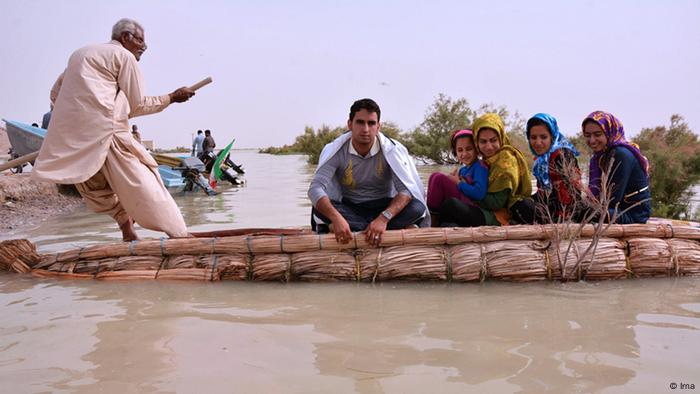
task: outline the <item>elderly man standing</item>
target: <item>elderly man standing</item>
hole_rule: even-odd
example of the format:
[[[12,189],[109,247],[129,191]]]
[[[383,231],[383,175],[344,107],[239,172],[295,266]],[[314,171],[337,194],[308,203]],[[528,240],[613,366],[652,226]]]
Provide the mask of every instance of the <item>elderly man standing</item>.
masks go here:
[[[160,178],[155,160],[130,134],[128,118],[160,112],[173,102],[184,102],[194,95],[193,91],[183,87],[163,96],[144,96],[144,85],[138,62],[146,49],[144,30],[140,24],[130,19],[122,19],[113,26],[111,42],[87,46],[77,50],[70,56],[66,70],[59,77],[51,90],[51,98],[54,108],[46,138],[41,148],[33,173],[35,178],[61,184],[75,184],[89,208],[96,212],[109,214],[118,223],[125,241],[138,239],[132,223],[137,222],[142,227],[167,233],[171,237],[188,237],[187,228],[180,211]]]

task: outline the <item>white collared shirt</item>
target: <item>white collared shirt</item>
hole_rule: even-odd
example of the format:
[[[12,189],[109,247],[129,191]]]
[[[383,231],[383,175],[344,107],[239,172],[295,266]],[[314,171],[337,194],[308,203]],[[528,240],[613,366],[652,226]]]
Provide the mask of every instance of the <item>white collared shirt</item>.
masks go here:
[[[349,145],[348,151],[350,154],[364,158],[368,158],[372,157],[381,151],[381,147],[376,136],[375,137],[372,147],[371,148],[367,155],[363,156],[358,153],[354,147],[351,138],[351,141]]]

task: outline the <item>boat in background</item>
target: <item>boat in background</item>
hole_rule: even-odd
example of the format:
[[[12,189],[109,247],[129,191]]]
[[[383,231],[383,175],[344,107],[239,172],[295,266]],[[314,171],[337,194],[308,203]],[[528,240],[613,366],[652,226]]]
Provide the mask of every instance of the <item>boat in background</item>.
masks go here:
[[[17,157],[26,155],[38,151],[40,148],[46,135],[46,130],[39,127],[36,127],[19,122],[2,119],[6,124],[6,130],[8,138]]]
[[[150,152],[159,165],[158,170],[164,184],[167,188],[182,188],[186,191],[192,191],[199,187],[210,195],[217,194],[208,183],[208,174],[214,162],[205,164],[199,158],[172,156]],[[12,154],[13,158],[29,154],[39,150],[46,135],[47,130],[39,127],[35,127],[24,123],[10,120],[2,119],[5,123],[8,138],[12,147]],[[245,181],[238,176],[244,173],[241,166],[235,164],[227,158],[222,169],[224,179],[235,185],[243,185]]]

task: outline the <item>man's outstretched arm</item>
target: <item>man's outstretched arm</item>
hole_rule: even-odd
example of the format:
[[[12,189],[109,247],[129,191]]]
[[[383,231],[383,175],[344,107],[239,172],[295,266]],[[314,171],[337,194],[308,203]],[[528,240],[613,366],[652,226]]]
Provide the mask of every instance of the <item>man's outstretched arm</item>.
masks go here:
[[[194,92],[188,88],[182,87],[177,89],[171,93],[160,96],[145,96],[143,89],[143,79],[135,58],[127,58],[119,71],[118,80],[118,86],[125,94],[129,103],[130,109],[129,118],[156,113],[161,111],[174,102],[184,102],[194,95]]]

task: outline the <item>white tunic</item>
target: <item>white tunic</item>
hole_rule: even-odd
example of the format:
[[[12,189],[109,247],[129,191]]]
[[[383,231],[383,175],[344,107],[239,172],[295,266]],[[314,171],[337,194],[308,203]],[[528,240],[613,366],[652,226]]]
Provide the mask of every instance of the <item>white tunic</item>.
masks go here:
[[[87,46],[77,50],[71,56],[66,69],[56,82],[51,93],[51,100],[55,104],[49,128],[33,170],[33,176],[39,179],[65,184],[74,184],[86,181],[102,168],[113,138],[118,137],[128,150],[136,154],[141,162],[153,167],[158,166],[148,152],[130,136],[128,118],[160,112],[170,104],[169,95],[150,97],[144,96],[144,83],[136,58],[117,41]]]

